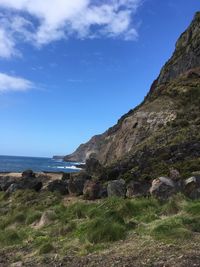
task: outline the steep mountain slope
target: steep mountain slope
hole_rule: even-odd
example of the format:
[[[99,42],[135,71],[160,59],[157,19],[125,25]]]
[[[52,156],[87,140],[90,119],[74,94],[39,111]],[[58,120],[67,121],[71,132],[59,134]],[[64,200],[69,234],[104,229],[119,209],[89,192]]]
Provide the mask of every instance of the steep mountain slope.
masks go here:
[[[164,148],[168,148],[169,152],[171,147],[175,146],[180,150],[182,146],[184,152],[182,156],[186,158],[187,154],[192,148],[190,147],[197,146],[193,150],[197,151],[195,155],[196,158],[200,157],[198,153],[200,147],[198,147],[200,138],[200,12],[197,12],[190,26],[180,37],[176,44],[176,48],[174,54],[162,69],[158,79],[153,83],[151,88],[143,103],[123,116],[116,125],[112,127],[101,135],[94,136],[90,141],[82,145],[73,153],[65,157],[65,161],[83,161],[92,156],[99,160],[103,165],[108,166],[126,162],[126,171],[129,164],[131,169],[136,165],[138,165],[137,159],[146,151],[148,156],[152,157],[151,153],[163,153],[157,152]],[[193,155],[191,151],[189,156]],[[165,150],[164,154],[168,154]],[[176,163],[176,160],[171,161]],[[169,154],[166,158],[169,158]]]

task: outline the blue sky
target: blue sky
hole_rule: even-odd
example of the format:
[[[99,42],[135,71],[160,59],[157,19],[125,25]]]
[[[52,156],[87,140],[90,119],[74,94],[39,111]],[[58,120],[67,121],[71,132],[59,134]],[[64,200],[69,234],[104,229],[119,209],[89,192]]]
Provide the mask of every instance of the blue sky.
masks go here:
[[[85,142],[95,134],[102,133],[109,127],[115,124],[122,115],[141,102],[148,91],[152,82],[158,75],[161,68],[172,53],[178,36],[184,31],[191,21],[195,12],[200,10],[200,0],[112,0],[108,1],[90,0],[56,0],[56,7],[53,0],[34,0],[0,0],[0,121],[1,125],[0,136],[0,154],[5,155],[49,156],[56,154],[66,155],[71,152],[80,144]]]

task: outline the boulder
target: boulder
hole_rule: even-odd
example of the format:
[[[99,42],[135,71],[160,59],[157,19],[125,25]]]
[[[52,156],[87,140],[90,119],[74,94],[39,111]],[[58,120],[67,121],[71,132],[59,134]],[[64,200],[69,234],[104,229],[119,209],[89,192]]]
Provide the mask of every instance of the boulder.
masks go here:
[[[69,194],[74,195],[76,196],[84,194],[83,193],[84,185],[86,181],[91,179],[91,178],[88,174],[84,172],[81,172],[77,174],[71,176],[68,182],[68,186]]]
[[[15,179],[15,182],[11,184],[7,190],[8,193],[12,193],[18,190],[25,190],[27,189],[32,190],[36,190],[34,191],[39,192],[41,189],[43,185],[41,181],[39,179],[35,178],[30,178],[30,177],[28,178],[22,178],[21,180],[17,181]]]
[[[34,178],[35,177],[35,173],[31,170],[26,170],[22,173],[22,177],[25,178]]]
[[[15,192],[20,189],[21,189],[19,185],[19,183],[12,183],[6,191],[8,194],[14,193]]]
[[[5,177],[1,177],[0,180],[0,191],[5,191],[9,188],[11,184],[15,183],[17,180],[16,178],[8,176],[3,176]]]
[[[200,179],[200,171],[194,171],[193,173],[192,171],[192,176],[194,176],[198,178],[196,179]]]
[[[145,197],[149,195],[150,183],[146,182],[136,181],[131,181],[127,186],[126,197],[128,198],[141,197]]]
[[[108,197],[107,188],[106,186],[101,186],[99,193],[99,198],[104,198]]]
[[[84,185],[83,192],[84,198],[90,200],[98,199],[99,197],[100,192],[101,188],[100,182],[97,181],[87,180]]]
[[[114,180],[109,182],[107,186],[107,191],[108,197],[116,196],[119,197],[125,197],[126,191],[125,180],[121,179],[119,180]]]
[[[149,190],[151,195],[161,200],[166,200],[172,196],[172,195],[176,193],[176,188],[175,184],[172,179],[171,179],[167,177],[160,177],[158,178],[153,180],[152,183],[150,190]]]
[[[200,177],[198,176],[194,176],[189,178],[184,181],[184,192],[186,196],[192,199],[199,199],[200,197]]]
[[[21,187],[23,188],[21,189],[31,189],[36,191],[36,192],[40,191],[43,185],[41,181],[39,179],[31,177],[23,179],[19,182]]]
[[[55,180],[51,182],[50,182],[47,187],[47,189],[51,192],[58,192],[62,195],[64,195],[68,194],[68,192],[67,183],[65,181],[59,180]]]

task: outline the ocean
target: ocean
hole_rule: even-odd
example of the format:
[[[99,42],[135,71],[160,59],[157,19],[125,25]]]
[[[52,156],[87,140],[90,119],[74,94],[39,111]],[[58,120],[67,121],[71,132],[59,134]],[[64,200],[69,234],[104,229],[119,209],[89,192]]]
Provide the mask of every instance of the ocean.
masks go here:
[[[41,171],[50,172],[76,172],[81,170],[77,167],[78,163],[64,162],[61,160],[56,160],[51,158],[31,157],[11,156],[0,156],[0,172],[22,172],[25,170],[30,169],[34,171],[35,172],[43,172]]]

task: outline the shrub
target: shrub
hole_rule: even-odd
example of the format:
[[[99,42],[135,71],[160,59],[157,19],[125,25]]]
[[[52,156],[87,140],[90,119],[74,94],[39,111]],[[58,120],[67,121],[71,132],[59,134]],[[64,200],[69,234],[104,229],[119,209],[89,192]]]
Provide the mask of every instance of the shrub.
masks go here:
[[[182,221],[185,226],[190,230],[194,232],[200,232],[200,216],[196,217],[184,216],[183,218],[182,216]]]
[[[199,215],[200,217],[200,201],[190,202],[192,201],[188,202],[186,206],[185,207],[185,211],[192,215]]]
[[[48,242],[49,243],[46,243],[40,246],[39,250],[39,254],[42,255],[43,254],[47,254],[51,252],[54,248],[52,244]]]
[[[126,235],[126,227],[123,225],[110,219],[106,218],[97,218],[87,223],[82,224],[80,228],[79,227],[78,235],[80,239],[80,240],[84,241],[88,240],[89,242],[96,243],[107,242],[116,241],[122,239],[124,239]]]
[[[0,245],[3,246],[9,246],[21,243],[22,240],[17,232],[17,231],[10,229],[5,229],[4,231],[0,231]]]
[[[26,219],[26,214],[24,212],[20,212],[16,214],[13,218],[13,222],[22,223],[24,223]]]
[[[176,214],[180,211],[181,211],[185,202],[185,197],[181,194],[176,194],[176,195],[172,197],[165,203],[164,204],[161,209],[161,214],[168,215],[172,215]]]

